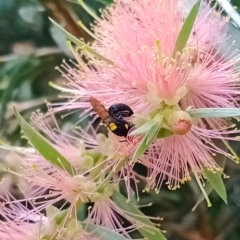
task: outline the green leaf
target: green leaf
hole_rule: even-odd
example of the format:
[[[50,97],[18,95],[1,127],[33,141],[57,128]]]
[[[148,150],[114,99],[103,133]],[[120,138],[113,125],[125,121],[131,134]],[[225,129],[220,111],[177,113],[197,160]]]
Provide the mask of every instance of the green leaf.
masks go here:
[[[143,154],[148,147],[146,144],[147,138],[148,136],[146,135],[142,140],[135,152],[132,158],[133,161],[135,161],[139,156]]]
[[[166,240],[166,239],[159,229],[157,229],[153,223],[149,220],[147,216],[146,216],[135,206],[130,202],[128,202],[126,198],[123,195],[116,191],[115,190],[112,196],[113,201],[128,214],[128,215],[136,220],[139,227],[138,231],[142,234],[145,239],[152,240]]]
[[[196,19],[200,4],[201,0],[199,0],[193,7],[190,12],[185,21],[184,22],[177,39],[175,49],[175,53],[179,51],[180,53],[186,45],[186,44],[188,40],[194,24],[195,20]]]
[[[204,172],[207,178],[207,179],[210,183],[213,188],[217,193],[223,200],[226,204],[227,202],[227,196],[225,186],[222,179],[221,174],[222,173],[218,172],[214,173],[210,171],[205,167],[203,167]]]
[[[154,140],[155,136],[155,135],[150,139],[148,135],[146,135],[142,140],[135,152],[132,158],[133,162],[134,161],[141,155],[145,152],[152,142]]]
[[[212,118],[216,118],[229,117],[236,117],[240,116],[240,109],[238,108],[201,108],[199,109],[190,109],[185,112],[188,112],[191,117]]]
[[[142,140],[135,152],[132,159],[133,159],[134,162],[140,155],[142,155],[145,151],[150,145],[154,140],[158,134],[159,130],[161,127],[161,121],[163,118],[164,117],[160,116],[157,117],[158,121],[155,120],[157,119],[153,119],[153,121],[148,122],[143,125],[139,128],[133,131],[134,133],[133,135],[141,133],[145,133],[146,134],[144,138]]]
[[[231,3],[233,6],[237,7],[236,10],[237,11],[240,13],[240,1],[238,0],[232,0]]]
[[[112,65],[114,64],[114,62],[108,59],[102,55],[97,52],[93,49],[77,38],[71,34],[62,27],[52,19],[50,18],[49,18],[52,23],[61,30],[68,39],[84,50],[96,57]]]
[[[161,126],[160,125],[155,123],[155,124],[151,129],[149,133],[145,135],[145,136],[140,143],[134,154],[132,158],[133,161],[137,160],[137,158],[143,154],[148,148],[154,140],[156,137]]]
[[[151,129],[148,134],[147,141],[146,140],[146,145],[149,145],[155,138],[158,133],[161,126],[157,123],[151,128]]]
[[[91,7],[93,6],[91,6],[86,3],[85,2],[85,1],[81,0],[77,0],[77,3],[81,5],[81,6],[89,15],[93,17],[94,20],[100,22],[98,21],[102,21],[101,20],[97,15],[96,11]],[[89,1],[86,1],[87,2],[89,3]]]
[[[165,128],[161,128],[158,132],[157,136],[155,137],[158,138],[164,138],[169,137],[175,134],[170,130]]]
[[[14,106],[14,112],[22,129],[22,130],[35,149],[48,161],[52,164],[62,169],[67,171],[70,175],[74,175],[75,173],[74,169],[73,168],[66,158],[63,156],[54,148],[52,146],[46,139],[30,126],[19,113]]]
[[[105,5],[109,5],[113,3],[113,0],[95,0],[95,1],[103,3]]]
[[[214,158],[218,165],[223,169],[226,163],[226,156],[224,156],[219,153],[218,153],[212,158]],[[226,147],[224,142],[218,139],[214,139],[213,141],[216,146],[223,150],[227,151],[227,147]],[[206,194],[209,196],[209,195],[213,190],[213,188],[210,182],[206,182],[205,189]],[[195,211],[198,206],[205,198],[203,193],[201,193],[196,204],[195,205],[192,209],[192,211]],[[192,186],[192,188],[196,189],[195,186]],[[190,182],[193,183],[193,181]]]
[[[127,238],[126,238],[114,231],[105,227],[93,224],[87,223],[88,224],[81,223],[85,230],[95,237],[100,240],[127,240]]]
[[[37,59],[29,55],[28,55],[6,63],[3,68],[3,72],[1,73],[0,74],[5,76],[0,76],[0,78],[4,79],[5,78],[8,83],[7,87],[4,89],[3,94],[1,98],[1,108],[2,106],[1,113],[1,120],[3,120],[6,109],[8,103],[14,99],[14,95],[16,95],[16,93],[20,91],[21,87],[24,83],[29,82],[35,78],[42,72],[44,71],[44,68],[40,67],[40,63],[39,59]]]
[[[78,211],[77,212],[77,219],[80,221],[84,221],[87,217],[87,213],[88,211],[87,206],[88,208],[87,204],[81,204],[81,205]]]
[[[151,120],[147,122],[138,128],[133,131],[129,134],[131,136],[141,134],[147,133],[154,125],[155,123]]]

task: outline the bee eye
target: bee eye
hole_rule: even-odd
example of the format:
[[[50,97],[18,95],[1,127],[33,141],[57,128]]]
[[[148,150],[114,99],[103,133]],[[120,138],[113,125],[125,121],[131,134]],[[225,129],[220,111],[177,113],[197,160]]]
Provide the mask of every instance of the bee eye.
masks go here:
[[[117,104],[115,104],[109,107],[108,111],[109,115],[118,119],[120,119],[126,117],[131,117],[129,116],[133,115],[133,111],[128,105],[121,103]]]

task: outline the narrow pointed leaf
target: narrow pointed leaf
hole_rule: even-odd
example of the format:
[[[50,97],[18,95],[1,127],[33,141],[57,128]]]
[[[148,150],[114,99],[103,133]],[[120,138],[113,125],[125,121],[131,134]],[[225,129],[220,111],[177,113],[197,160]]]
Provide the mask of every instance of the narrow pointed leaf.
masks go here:
[[[213,158],[214,158],[218,165],[223,169],[226,163],[226,156],[220,155],[222,154],[217,153]],[[220,139],[216,139],[212,141],[215,143],[214,144],[218,147],[227,151],[227,148],[223,142],[224,141],[218,140]],[[208,197],[213,190],[213,188],[210,182],[208,182],[210,181],[206,182],[205,191]],[[199,204],[204,200],[206,200],[202,192],[199,197],[197,202],[192,209],[192,211],[195,211]]]
[[[159,130],[161,126],[159,124],[155,124],[151,129],[148,134],[148,139],[147,137],[146,145],[149,145],[155,138],[158,133]]]
[[[127,240],[127,238],[126,238],[114,231],[105,227],[99,226],[101,225],[89,224],[83,224],[82,222],[82,225],[87,232],[88,232],[95,237],[100,240]]]
[[[88,212],[87,208],[87,204],[81,204],[78,211],[77,212],[77,219],[80,221],[84,221],[87,217],[87,212]]]
[[[158,132],[157,136],[155,137],[158,138],[164,138],[169,137],[175,134],[170,130],[165,128],[161,128]]]
[[[134,154],[132,158],[133,161],[138,160],[136,159],[140,156],[146,151],[153,141],[154,140],[157,133],[155,135],[151,135],[150,137],[150,139],[148,135],[145,136],[139,145]]]
[[[200,109],[193,109],[187,110],[191,117],[211,118],[215,118],[232,117],[236,117],[240,116],[240,109],[238,108],[202,108]]]
[[[100,2],[106,5],[109,5],[113,3],[113,0],[96,0],[94,1]]]
[[[74,170],[71,165],[65,157],[60,153],[41,135],[27,123],[14,106],[14,112],[22,129],[22,130],[29,141],[33,146],[47,161],[56,166],[67,171],[70,175],[75,175]]]
[[[98,17],[96,12],[91,6],[84,2],[88,2],[88,3],[90,2],[86,0],[86,1],[81,0],[77,0],[77,3],[81,5],[84,10],[97,21],[101,21],[102,20]]]
[[[137,224],[139,227],[138,231],[143,235],[144,239],[153,240],[166,240],[166,239],[159,229],[157,229],[153,223],[149,220],[147,216],[146,216],[135,206],[130,202],[127,202],[127,200],[123,195],[116,191],[113,192],[112,198],[115,203],[127,213],[129,213],[128,215],[135,219],[137,222]],[[145,227],[140,227],[143,225]]]
[[[207,179],[210,183],[213,188],[217,193],[223,200],[226,204],[227,202],[227,198],[226,189],[221,176],[221,173],[218,172],[214,173],[208,170],[206,169],[208,168],[203,167],[204,172],[207,178]]]
[[[148,136],[146,135],[142,140],[135,152],[132,158],[133,161],[135,161],[139,156],[143,154],[148,147],[146,144],[147,138]]]
[[[50,18],[49,18],[50,20],[53,24],[54,25],[60,29],[67,38],[81,48],[82,48],[94,56],[112,65],[115,63],[97,52],[86,44],[71,34],[62,27],[52,19]]]
[[[153,121],[149,121],[147,122],[138,128],[133,131],[129,134],[131,136],[141,134],[147,133],[154,125],[155,123]]]
[[[184,22],[177,39],[175,49],[175,53],[179,51],[181,52],[186,45],[186,44],[188,40],[194,24],[195,20],[196,19],[200,4],[201,1],[199,0],[193,7],[190,12],[189,14]]]

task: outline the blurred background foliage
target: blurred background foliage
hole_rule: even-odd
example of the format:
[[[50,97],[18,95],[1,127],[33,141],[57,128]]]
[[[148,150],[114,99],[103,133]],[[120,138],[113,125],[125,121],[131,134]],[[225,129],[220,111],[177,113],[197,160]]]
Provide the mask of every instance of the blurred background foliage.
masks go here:
[[[1,140],[11,145],[23,145],[27,143],[20,138],[20,129],[12,111],[12,101],[25,119],[29,119],[31,113],[37,109],[46,110],[45,100],[53,102],[59,101],[58,97],[59,92],[48,85],[50,81],[60,83],[64,80],[59,72],[54,69],[61,64],[62,60],[71,58],[71,54],[66,45],[66,39],[57,29],[53,27],[48,18],[49,16],[77,37],[82,38],[87,42],[93,40],[76,24],[80,19],[88,28],[93,20],[75,1],[55,0],[0,0],[0,97],[1,101],[0,110],[0,128]],[[140,193],[140,206],[151,202],[153,206],[140,208],[148,215],[164,217],[161,228],[167,231],[168,240],[240,240],[240,166],[227,160],[226,174],[232,176],[225,180],[228,195],[228,202],[227,206],[214,192],[209,195],[213,206],[209,209],[203,201],[193,212],[192,209],[198,199],[200,194],[198,187],[194,181],[172,192],[164,187],[157,196],[154,191],[149,193]],[[88,0],[86,1],[95,11],[110,4],[113,0]],[[1,151],[1,161],[0,168],[10,165],[14,165],[12,156],[7,156],[5,151]],[[70,125],[71,121],[75,123],[78,116],[74,114],[61,120],[62,126]],[[15,194],[18,186],[20,179],[14,179],[10,187]],[[232,3],[240,9],[240,0],[232,0]],[[232,147],[240,154],[240,148],[239,144]],[[142,171],[139,167],[138,171]]]

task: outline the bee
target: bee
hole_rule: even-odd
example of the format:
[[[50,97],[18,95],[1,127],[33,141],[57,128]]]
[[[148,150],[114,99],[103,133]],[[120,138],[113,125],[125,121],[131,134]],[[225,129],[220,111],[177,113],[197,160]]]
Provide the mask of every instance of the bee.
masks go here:
[[[130,122],[124,119],[133,115],[133,112],[131,108],[125,104],[121,103],[115,104],[110,106],[108,110],[106,109],[102,103],[95,98],[91,96],[90,101],[90,102],[94,110],[99,116],[102,120],[102,121],[114,134],[118,136],[122,136],[126,137],[129,131],[133,126],[134,125]]]

